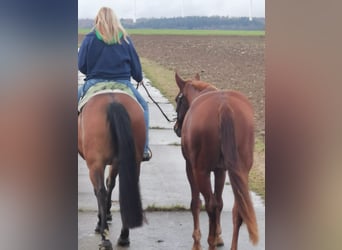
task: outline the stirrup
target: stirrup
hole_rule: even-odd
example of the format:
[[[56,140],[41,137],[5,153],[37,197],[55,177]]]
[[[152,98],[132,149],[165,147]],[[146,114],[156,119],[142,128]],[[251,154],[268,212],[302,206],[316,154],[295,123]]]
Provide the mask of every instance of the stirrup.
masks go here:
[[[150,148],[148,148],[147,151],[144,152],[142,161],[149,161],[152,157],[152,152]]]

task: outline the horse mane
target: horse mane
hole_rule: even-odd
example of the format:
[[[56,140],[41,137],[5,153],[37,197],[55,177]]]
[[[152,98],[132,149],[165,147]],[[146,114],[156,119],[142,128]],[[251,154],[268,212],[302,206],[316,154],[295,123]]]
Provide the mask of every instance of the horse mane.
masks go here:
[[[218,88],[211,84],[206,82],[198,81],[192,81],[191,84],[194,88],[196,90],[200,92],[204,90],[209,91],[214,90],[218,90]]]

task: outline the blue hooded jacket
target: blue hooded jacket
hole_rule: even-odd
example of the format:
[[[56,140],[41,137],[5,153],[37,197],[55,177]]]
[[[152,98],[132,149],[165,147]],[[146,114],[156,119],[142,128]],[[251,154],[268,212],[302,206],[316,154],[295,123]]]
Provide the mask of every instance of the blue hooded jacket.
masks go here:
[[[85,36],[78,53],[78,67],[81,72],[86,75],[85,81],[92,79],[121,80],[130,80],[131,75],[137,82],[143,81],[142,72],[140,61],[131,39],[127,36],[128,43],[121,37],[121,44],[117,43],[107,44],[97,36],[95,30]]]

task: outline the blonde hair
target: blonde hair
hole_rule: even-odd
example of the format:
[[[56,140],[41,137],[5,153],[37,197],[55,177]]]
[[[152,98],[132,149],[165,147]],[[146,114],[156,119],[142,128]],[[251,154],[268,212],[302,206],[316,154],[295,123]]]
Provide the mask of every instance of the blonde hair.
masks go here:
[[[127,33],[121,24],[119,20],[112,9],[108,7],[102,7],[98,12],[96,17],[95,20],[95,26],[94,28],[99,32],[102,37],[103,41],[108,44],[117,43],[121,44],[121,36],[123,36],[123,38],[127,43],[128,41],[127,39],[128,35]]]

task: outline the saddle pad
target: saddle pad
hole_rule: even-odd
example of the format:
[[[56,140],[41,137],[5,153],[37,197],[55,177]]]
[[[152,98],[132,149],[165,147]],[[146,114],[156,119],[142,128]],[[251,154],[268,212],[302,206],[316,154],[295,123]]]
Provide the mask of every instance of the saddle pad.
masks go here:
[[[100,82],[95,84],[88,89],[86,93],[80,100],[78,104],[78,112],[80,112],[83,106],[93,97],[99,94],[110,93],[122,93],[126,94],[130,96],[135,100],[137,101],[137,100],[133,93],[131,89],[124,84],[116,82],[112,81],[114,82]]]

